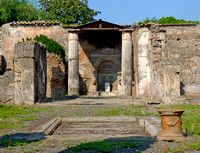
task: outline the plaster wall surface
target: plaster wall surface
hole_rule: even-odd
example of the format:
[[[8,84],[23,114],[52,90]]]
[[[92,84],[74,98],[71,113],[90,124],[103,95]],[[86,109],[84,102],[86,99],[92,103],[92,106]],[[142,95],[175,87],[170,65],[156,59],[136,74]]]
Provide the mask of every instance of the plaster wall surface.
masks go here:
[[[144,96],[148,97],[150,93],[150,67],[149,50],[149,32],[147,31],[143,31],[141,35],[138,40],[138,87],[137,96],[142,97],[140,96]]]

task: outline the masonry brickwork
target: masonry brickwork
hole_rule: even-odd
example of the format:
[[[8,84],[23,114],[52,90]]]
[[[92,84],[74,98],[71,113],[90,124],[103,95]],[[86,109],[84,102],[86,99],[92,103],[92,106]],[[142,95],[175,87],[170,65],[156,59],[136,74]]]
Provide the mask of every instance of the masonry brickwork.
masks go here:
[[[0,64],[1,77],[4,81],[6,75],[10,75],[8,88],[13,86],[17,82],[13,81],[13,75],[12,71],[16,71],[13,61],[14,57],[14,47],[17,42],[22,42],[22,38],[33,38],[37,35],[43,34],[53,39],[62,45],[66,51],[65,66],[55,54],[47,54],[47,97],[55,99],[64,98],[65,91],[68,87],[69,94],[104,95],[133,95],[138,98],[148,98],[149,100],[162,102],[170,104],[180,100],[183,96],[200,96],[200,66],[199,62],[200,58],[200,25],[191,24],[175,25],[166,25],[148,24],[140,26],[121,26],[102,21],[92,23],[75,27],[63,27],[59,24],[47,24],[43,23],[39,25],[31,24],[6,24],[1,27],[0,36],[0,54],[4,60]],[[10,96],[1,96],[1,100],[5,101],[9,101],[9,97],[13,97],[15,91],[10,90]],[[8,91],[4,84],[0,83],[0,96],[4,92]],[[76,39],[67,38],[72,34],[76,35]],[[124,38],[129,33],[129,39]],[[14,79],[18,76],[14,73]]]
[[[14,62],[15,82],[15,103],[18,104],[33,104],[37,102],[38,101],[42,101],[46,98],[47,71],[46,52],[46,48],[35,42],[27,42],[25,43],[18,43],[15,45],[14,58]]]
[[[200,70],[198,61],[200,57],[200,49],[199,45],[200,39],[200,25],[167,25],[163,26],[159,25],[148,25],[145,27],[143,27],[138,30],[137,33],[138,40],[136,44],[137,46],[136,55],[137,53],[137,69],[139,77],[137,82],[138,96],[142,97],[143,96],[150,97],[154,100],[163,101],[166,103],[172,103],[180,98],[181,95],[200,95],[199,89],[200,91],[199,81],[200,75],[199,70]]]

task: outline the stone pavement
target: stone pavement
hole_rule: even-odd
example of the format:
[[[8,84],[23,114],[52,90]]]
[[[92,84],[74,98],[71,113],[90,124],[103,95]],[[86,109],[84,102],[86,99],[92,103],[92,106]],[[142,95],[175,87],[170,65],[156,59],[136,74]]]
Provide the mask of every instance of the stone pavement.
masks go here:
[[[23,133],[36,133],[35,135],[31,135],[32,139],[43,139],[45,135],[48,135],[47,131],[53,131],[58,124],[62,119],[62,124],[57,128],[51,136],[54,139],[63,139],[71,141],[72,140],[87,140],[91,141],[93,140],[116,139],[150,139],[157,136],[161,133],[161,122],[159,117],[153,115],[151,116],[108,116],[110,117],[102,116],[90,116],[68,117],[60,117],[59,122],[57,118],[52,119],[52,118],[44,120],[44,123],[40,123],[36,126],[27,128],[27,131],[23,131]],[[93,105],[99,105],[108,106],[112,105],[119,106],[127,106],[139,104],[143,105],[147,104],[145,101],[134,100],[130,97],[83,97],[79,98],[75,97],[68,97],[68,99],[61,101],[49,102],[40,104],[38,105],[45,106],[50,106],[54,107],[55,106],[59,107],[66,106],[80,106],[85,107]],[[16,135],[17,139],[29,139],[31,136],[23,135]]]

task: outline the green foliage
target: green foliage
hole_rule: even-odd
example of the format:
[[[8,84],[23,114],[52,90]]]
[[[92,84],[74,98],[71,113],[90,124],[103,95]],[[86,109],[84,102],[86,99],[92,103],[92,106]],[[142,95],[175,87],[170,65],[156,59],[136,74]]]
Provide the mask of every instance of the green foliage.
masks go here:
[[[197,140],[193,140],[190,142],[185,144],[183,143],[175,143],[175,146],[174,144],[175,147],[169,147],[169,151],[173,153],[175,153],[187,151],[200,151],[200,141],[198,140],[199,138]]]
[[[49,111],[49,109],[45,108],[26,107],[22,106],[10,106],[0,105],[0,130],[3,129],[8,128],[12,129],[16,129],[24,126],[23,123],[25,121],[29,121],[37,119],[37,117],[34,113],[33,115],[34,111],[35,113],[41,111]]]
[[[96,115],[101,116],[125,116],[123,115],[128,116],[148,116],[152,114],[154,114],[146,110],[139,107],[135,107],[133,108],[108,108],[96,109]]]
[[[157,23],[158,19],[155,18],[157,17],[153,17],[151,20],[149,17],[146,17],[146,19],[137,23],[140,25],[142,24],[153,23]]]
[[[157,19],[154,17],[151,19],[147,17],[145,20],[138,22],[139,25],[144,24],[151,23],[166,24],[180,24],[184,23],[188,24],[191,23],[195,24],[199,24],[199,21],[188,21],[181,19],[177,19],[171,16],[169,17],[162,17],[161,19]]]
[[[181,19],[177,19],[171,16],[169,17],[163,17],[160,19],[159,19],[157,23],[162,24],[178,24],[187,23],[185,24],[190,23],[199,24],[199,21],[188,21]]]
[[[101,12],[97,11],[93,11],[95,10],[89,8],[88,4],[88,0],[46,0],[39,0],[40,6],[40,16],[42,20],[54,21],[56,20],[62,23],[67,24],[82,24],[94,21],[94,16],[98,15]]]
[[[48,52],[53,53],[57,55],[64,61],[65,56],[65,52],[63,47],[55,41],[52,39],[51,39],[44,35],[39,35],[41,36],[37,36],[33,39],[36,41],[40,43],[41,43],[46,46]]]
[[[104,141],[97,142],[97,141],[86,143],[81,144],[77,146],[71,148],[70,152],[78,152],[86,150],[96,150],[101,152],[106,153],[120,149],[127,148],[135,148],[141,146],[141,144],[129,141],[122,142],[120,141],[121,142],[109,141],[106,140]]]
[[[37,20],[38,18],[38,12],[36,8],[28,1],[30,0],[0,0],[0,27],[3,24],[14,21],[30,21]]]

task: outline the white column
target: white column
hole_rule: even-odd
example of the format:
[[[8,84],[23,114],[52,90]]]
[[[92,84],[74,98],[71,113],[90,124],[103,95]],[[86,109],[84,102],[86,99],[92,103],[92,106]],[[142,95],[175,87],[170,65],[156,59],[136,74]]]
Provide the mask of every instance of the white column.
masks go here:
[[[78,45],[78,33],[76,32],[69,32],[69,36],[68,53],[68,94],[71,95],[76,94],[74,95],[79,95],[79,60],[78,56],[79,52]]]
[[[132,57],[133,59],[132,54],[132,32],[130,31],[123,31],[122,34],[122,92],[121,90],[123,96],[124,95],[131,95],[132,93]]]

